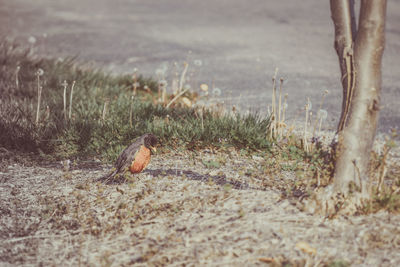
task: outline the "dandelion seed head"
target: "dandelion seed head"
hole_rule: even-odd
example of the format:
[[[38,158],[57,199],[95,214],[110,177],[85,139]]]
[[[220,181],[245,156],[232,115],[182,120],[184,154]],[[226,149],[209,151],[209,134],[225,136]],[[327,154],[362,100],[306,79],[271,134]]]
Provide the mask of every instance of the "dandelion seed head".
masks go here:
[[[328,114],[328,112],[326,110],[322,109],[318,111],[318,117],[323,120],[325,120],[327,118]]]
[[[44,72],[43,69],[39,68],[36,73],[36,75],[41,76],[45,73]]]
[[[209,87],[208,86],[207,84],[201,84],[200,87],[202,91],[207,92],[208,92]]]
[[[215,96],[219,96],[223,93],[222,92],[220,88],[214,88],[212,92],[213,95]]]
[[[198,67],[202,66],[202,60],[198,59],[196,59],[195,61],[194,59],[194,65],[196,66],[200,66]]]
[[[31,44],[35,44],[37,40],[36,39],[34,36],[30,36],[28,39],[28,42]]]
[[[166,80],[161,80],[159,81],[159,85],[162,89],[163,88],[167,87],[168,83]]]
[[[159,68],[160,69],[156,69],[155,73],[158,77],[162,77],[165,76],[165,71],[163,69]]]
[[[135,73],[139,71],[137,70],[139,69],[135,68],[133,69],[133,73]]]

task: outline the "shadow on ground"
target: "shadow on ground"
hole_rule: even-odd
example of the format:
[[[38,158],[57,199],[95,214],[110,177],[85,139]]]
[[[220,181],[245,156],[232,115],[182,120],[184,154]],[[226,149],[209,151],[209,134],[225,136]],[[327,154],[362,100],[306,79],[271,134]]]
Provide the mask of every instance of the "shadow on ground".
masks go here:
[[[201,174],[197,172],[189,170],[175,169],[148,169],[142,172],[148,174],[155,178],[159,177],[176,176],[183,176],[191,180],[200,181],[204,183],[208,183],[215,184],[222,186],[229,186],[232,188],[240,190],[249,190],[247,189],[264,190],[260,188],[252,187],[247,183],[239,181],[228,181],[226,175],[219,175]],[[106,175],[96,179],[96,181],[105,183],[106,184],[120,184],[128,182],[132,175],[123,176],[123,178],[111,179]]]

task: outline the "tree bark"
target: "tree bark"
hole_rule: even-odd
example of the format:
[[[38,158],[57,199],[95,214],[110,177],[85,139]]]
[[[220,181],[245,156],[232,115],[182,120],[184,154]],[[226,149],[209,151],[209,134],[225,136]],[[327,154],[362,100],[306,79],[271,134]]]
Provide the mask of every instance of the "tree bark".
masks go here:
[[[352,96],[354,85],[354,61],[353,44],[355,40],[356,32],[356,28],[354,10],[354,1],[342,0],[330,0],[331,8],[331,14],[335,30],[335,41],[334,46],[338,55],[341,74],[341,79],[343,90],[343,97],[341,118],[339,122],[338,131],[342,130],[348,115],[350,101]]]
[[[381,64],[385,40],[386,0],[362,0],[361,2],[358,31],[353,28],[355,24],[352,20],[351,7],[350,2],[345,0],[331,0],[331,12],[335,27],[335,47],[339,57],[342,74],[343,98],[342,113],[338,128],[338,142],[336,147],[334,179],[334,192],[341,192],[348,195],[350,182],[353,182],[361,191],[367,198],[368,170],[370,155],[376,132],[380,102],[381,80]]]

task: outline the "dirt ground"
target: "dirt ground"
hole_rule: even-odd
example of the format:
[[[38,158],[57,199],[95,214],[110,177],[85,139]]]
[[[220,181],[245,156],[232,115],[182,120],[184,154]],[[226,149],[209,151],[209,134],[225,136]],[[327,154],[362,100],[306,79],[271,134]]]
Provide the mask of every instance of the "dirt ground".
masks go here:
[[[228,105],[235,105],[241,110],[265,112],[271,99],[271,79],[277,66],[280,70],[278,77],[285,77],[284,92],[288,94],[289,109],[287,114],[289,119],[295,119],[310,97],[315,110],[319,105],[324,89],[330,91],[323,107],[328,111],[328,127],[335,128],[340,115],[342,93],[338,60],[333,47],[334,30],[330,15],[329,1],[305,0],[298,4],[290,0],[217,0],[175,0],[161,1],[119,0],[73,0],[65,1],[43,0],[0,0],[0,35],[15,39],[24,45],[30,46],[35,54],[54,58],[78,55],[80,60],[92,63],[114,73],[132,73],[134,68],[139,68],[139,73],[156,77],[156,72],[161,71],[166,77],[171,88],[172,78],[181,74],[184,60],[189,63],[187,82],[193,90],[198,90],[200,83],[206,83],[211,88],[218,87],[222,94],[217,97]],[[392,127],[400,126],[400,67],[400,1],[388,1],[386,31],[386,44],[383,60],[383,87],[379,129],[386,132]]]
[[[264,265],[281,266],[290,262],[294,266],[323,266],[330,263],[348,263],[354,266],[398,266],[400,262],[400,216],[382,212],[365,216],[340,216],[330,220],[298,210],[301,198],[288,200],[282,197],[279,184],[296,177],[295,173],[287,172],[274,176],[267,175],[261,167],[266,159],[259,157],[243,157],[236,152],[222,153],[206,150],[196,154],[178,151],[163,155],[156,155],[146,171],[133,177],[129,182],[109,185],[95,181],[111,168],[94,161],[75,163],[68,169],[60,163],[52,163],[29,166],[21,162],[5,167],[0,174],[0,240],[0,266],[143,266],[258,266]],[[201,162],[215,162],[206,165]]]
[[[265,169],[266,158],[241,156],[237,152],[225,153],[202,151],[196,154],[179,151],[156,155],[147,170],[124,183],[109,185],[96,181],[111,168],[96,161],[73,162],[68,169],[63,164],[18,160],[0,167],[0,266],[178,266],[246,266],[271,265],[318,266],[349,263],[355,266],[400,266],[400,216],[385,212],[369,215],[326,218],[300,211],[302,198],[288,199],[282,197],[283,184],[297,179],[296,174],[288,171],[271,176]],[[223,90],[220,98],[228,104],[240,105],[242,109],[265,110],[271,94],[269,82],[276,66],[285,80],[284,92],[289,94],[290,115],[293,119],[309,97],[317,108],[323,90],[331,90],[326,105],[331,123],[328,127],[335,127],[340,112],[341,96],[339,69],[333,47],[333,28],[329,16],[328,1],[308,0],[297,6],[288,0],[273,1],[203,0],[138,1],[134,0],[76,0],[64,1],[42,0],[0,0],[0,35],[14,39],[31,48],[33,55],[59,57],[75,55],[115,73],[126,73],[137,67],[140,73],[154,76],[157,69],[165,70],[169,80],[179,68],[174,69],[174,62],[188,61],[193,71],[190,82],[193,88],[203,82]],[[400,57],[400,1],[388,1],[387,42],[384,58],[383,97],[380,126],[381,131],[400,125],[400,89],[400,69],[398,65]],[[0,149],[0,156],[9,157],[8,152]]]

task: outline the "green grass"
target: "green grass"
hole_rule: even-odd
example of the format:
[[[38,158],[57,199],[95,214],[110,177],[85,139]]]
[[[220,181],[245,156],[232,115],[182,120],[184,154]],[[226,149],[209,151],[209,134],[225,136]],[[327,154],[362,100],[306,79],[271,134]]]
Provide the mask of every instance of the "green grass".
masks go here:
[[[164,147],[176,147],[192,149],[210,146],[222,147],[229,146],[251,150],[267,149],[272,145],[265,135],[269,126],[269,119],[261,117],[255,114],[247,115],[222,116],[210,111],[200,112],[193,108],[187,108],[176,105],[167,109],[162,103],[157,104],[158,85],[156,81],[138,76],[139,86],[137,95],[132,99],[133,78],[128,75],[112,76],[99,71],[77,66],[72,58],[61,61],[47,59],[35,59],[28,56],[28,52],[9,42],[1,42],[0,47],[1,86],[0,147],[26,152],[34,152],[57,159],[94,156],[108,160],[114,160],[121,150],[135,138],[147,132],[151,132],[158,136]],[[68,83],[66,96],[68,113],[71,84],[76,81],[73,95],[71,119],[64,120],[64,88],[62,84],[64,80]],[[38,83],[42,88],[39,123],[36,123],[36,110],[38,99]],[[35,73],[41,68],[45,73],[39,77]],[[107,103],[107,112],[103,114],[104,104]],[[145,84],[150,89],[144,90]]]

